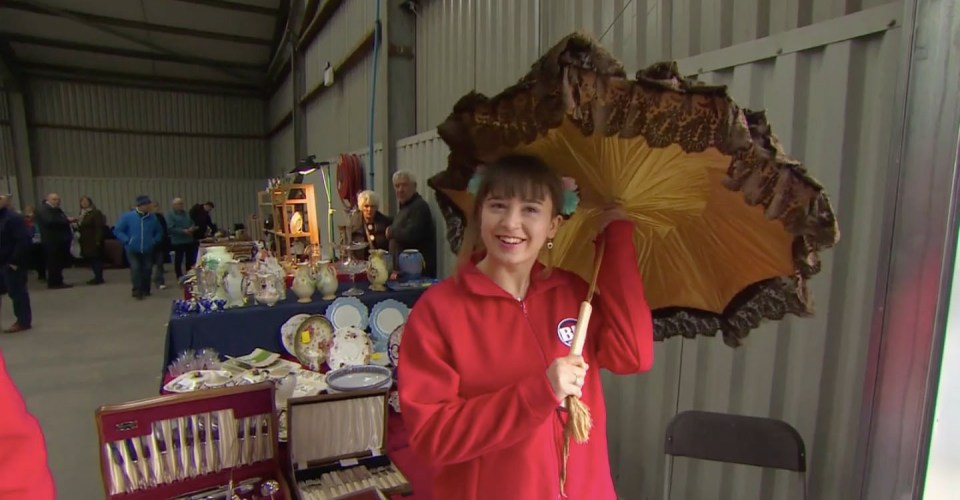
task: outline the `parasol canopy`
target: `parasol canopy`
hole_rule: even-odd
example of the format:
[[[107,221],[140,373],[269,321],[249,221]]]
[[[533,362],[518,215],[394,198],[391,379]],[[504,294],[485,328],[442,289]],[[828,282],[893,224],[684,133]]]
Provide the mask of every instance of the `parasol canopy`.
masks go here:
[[[477,167],[508,153],[536,154],[561,175],[574,178],[579,187],[580,207],[560,227],[549,261],[591,280],[594,246],[589,235],[603,206],[619,202],[634,222],[637,259],[654,319],[655,338],[723,334],[724,342],[734,347],[765,319],[782,319],[786,313],[802,316],[813,314],[813,304],[806,281],[820,270],[819,252],[836,244],[839,234],[836,218],[822,186],[809,176],[802,164],[786,155],[762,113],[737,106],[722,86],[711,86],[681,76],[675,63],[655,64],[628,79],[622,65],[587,36],[573,33],[546,53],[518,83],[491,97],[472,92],[461,98],[437,131],[450,149],[447,169],[427,181],[434,189],[448,229],[448,243],[458,253],[472,212],[473,198],[466,188]]]

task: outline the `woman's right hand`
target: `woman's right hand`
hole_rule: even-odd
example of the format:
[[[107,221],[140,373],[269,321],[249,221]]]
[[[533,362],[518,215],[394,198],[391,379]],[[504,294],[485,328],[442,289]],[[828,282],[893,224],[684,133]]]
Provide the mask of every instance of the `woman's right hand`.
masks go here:
[[[581,356],[566,356],[568,357],[556,358],[547,369],[547,376],[558,400],[562,400],[569,396],[582,397],[582,387],[584,383],[587,371],[589,367],[585,362]]]

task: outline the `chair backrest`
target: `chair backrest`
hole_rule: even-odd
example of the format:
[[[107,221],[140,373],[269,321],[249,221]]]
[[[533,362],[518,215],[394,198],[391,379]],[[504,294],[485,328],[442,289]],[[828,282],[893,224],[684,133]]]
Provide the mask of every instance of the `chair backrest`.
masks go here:
[[[691,410],[679,413],[668,424],[666,432],[665,453],[669,455],[787,470],[805,472],[807,467],[804,442],[798,431],[789,424],[775,419]]]

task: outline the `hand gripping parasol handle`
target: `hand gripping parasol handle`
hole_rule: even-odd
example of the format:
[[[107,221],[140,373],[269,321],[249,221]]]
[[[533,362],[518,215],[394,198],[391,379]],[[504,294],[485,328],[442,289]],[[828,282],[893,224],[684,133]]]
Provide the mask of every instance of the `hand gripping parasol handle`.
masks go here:
[[[592,314],[592,308],[591,301],[596,289],[596,284],[599,271],[603,258],[605,247],[605,238],[603,238],[598,246],[596,254],[592,279],[589,285],[588,293],[586,298],[581,304],[574,336],[573,340],[571,344],[570,355],[581,356],[585,342],[590,319]]]

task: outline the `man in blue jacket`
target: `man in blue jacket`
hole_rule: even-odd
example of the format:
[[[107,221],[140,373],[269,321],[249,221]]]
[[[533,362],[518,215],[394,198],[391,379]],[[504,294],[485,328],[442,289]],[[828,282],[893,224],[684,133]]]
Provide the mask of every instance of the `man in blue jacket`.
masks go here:
[[[130,266],[132,285],[132,296],[138,300],[150,295],[151,275],[156,245],[160,244],[162,237],[162,229],[156,217],[152,212],[152,201],[148,196],[142,195],[137,197],[135,209],[121,215],[114,229],[114,233],[119,241],[123,243]]]
[[[2,292],[8,294],[13,304],[13,308],[16,321],[12,326],[4,330],[5,333],[13,333],[28,330],[32,327],[32,314],[29,294],[27,286],[28,276],[28,255],[32,239],[23,217],[8,206],[10,196],[6,194],[0,194],[0,288]]]

